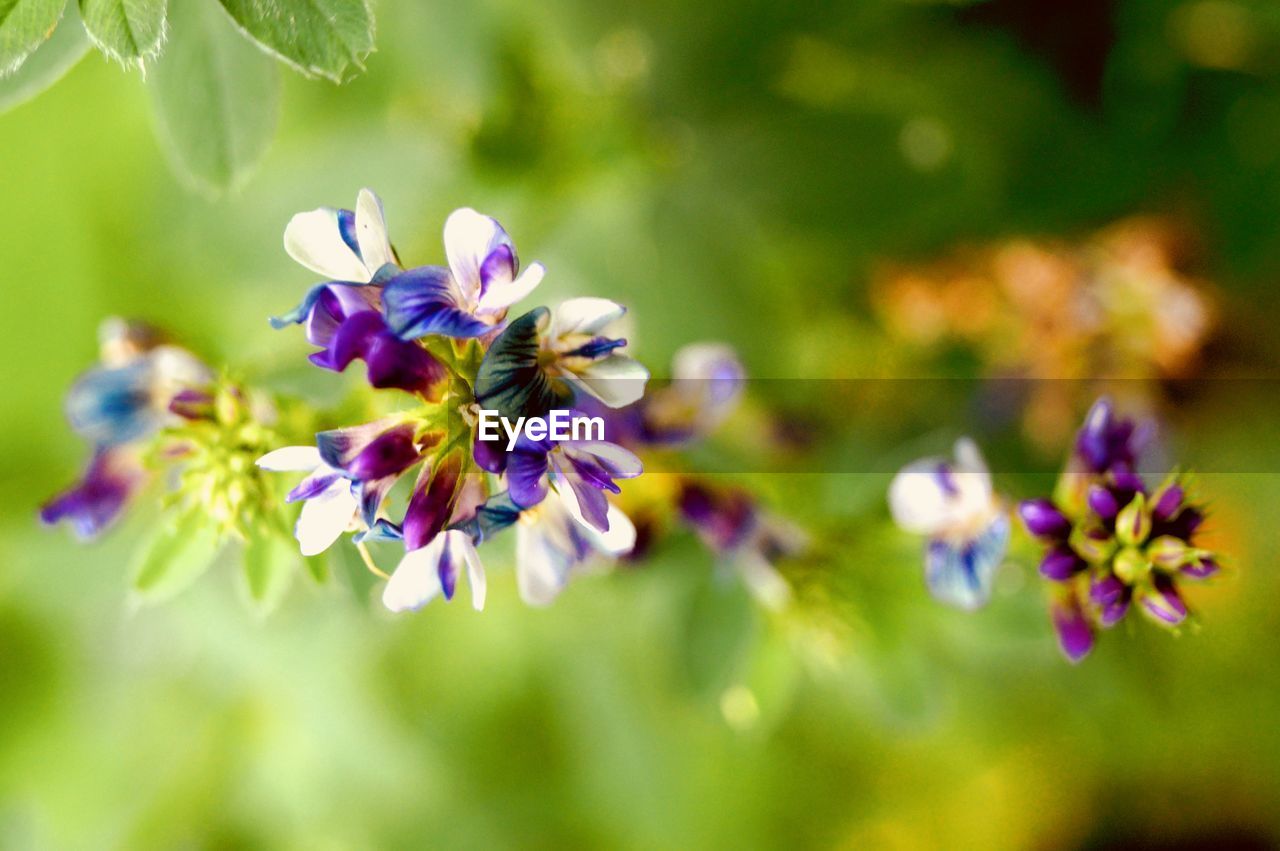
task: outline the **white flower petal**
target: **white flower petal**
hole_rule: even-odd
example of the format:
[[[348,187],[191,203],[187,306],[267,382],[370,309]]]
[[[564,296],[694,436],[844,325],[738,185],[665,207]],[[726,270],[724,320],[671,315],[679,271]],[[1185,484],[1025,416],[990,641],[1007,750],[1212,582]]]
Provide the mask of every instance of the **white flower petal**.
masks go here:
[[[383,605],[393,613],[419,609],[443,592],[438,573],[439,558],[444,544],[444,536],[438,535],[426,546],[407,553],[393,572],[384,589],[382,599]]]
[[[896,524],[904,530],[915,534],[932,535],[942,530],[953,518],[951,505],[943,479],[949,469],[948,463],[942,458],[924,458],[908,464],[895,477],[890,485],[888,499],[891,513]]]
[[[451,561],[455,564],[460,560],[465,562],[468,582],[470,586],[473,606],[477,612],[483,610],[486,601],[487,585],[484,568],[470,536],[460,530],[448,530],[439,535],[444,541],[443,547],[448,550]]]
[[[395,262],[386,227],[382,203],[378,196],[369,189],[362,189],[358,196],[355,212],[355,226],[356,236],[364,266],[370,278],[386,264]]]
[[[579,371],[568,375],[568,379],[609,407],[620,408],[637,401],[643,396],[645,384],[649,377],[649,370],[637,361],[625,355],[614,353],[590,363]]]
[[[536,288],[544,277],[545,269],[542,264],[534,262],[510,283],[492,285],[480,300],[478,306],[479,312],[496,312],[520,301]]]
[[[311,446],[290,446],[274,450],[256,460],[257,467],[276,472],[301,471],[312,471],[323,464],[318,449],[312,444]]]
[[[581,334],[594,335],[611,323],[622,317],[626,311],[625,307],[611,300],[597,297],[581,297],[564,301],[556,308],[550,330],[550,335],[553,340],[571,334]]]
[[[316,555],[328,549],[350,526],[358,511],[358,501],[352,493],[350,482],[340,478],[321,494],[305,501],[295,529],[295,535],[299,542],[301,551],[304,556]]]
[[[568,455],[588,455],[605,462],[608,466],[617,471],[616,478],[633,478],[643,473],[643,463],[639,457],[629,450],[617,444],[606,441],[564,441],[559,444]]]
[[[365,283],[370,280],[370,274],[360,259],[342,239],[338,221],[338,212],[335,208],[323,207],[312,211],[296,214],[290,221],[284,233],[284,247],[291,257],[305,267],[331,280]]]
[[[556,546],[548,524],[558,522],[554,515],[548,517],[548,512],[541,512],[534,522],[521,522],[517,525],[516,544],[516,570],[519,593],[524,602],[533,606],[546,606],[556,598],[566,585],[573,560],[572,554]]]
[[[588,522],[583,515],[577,499],[569,487],[553,491],[559,501],[579,527],[578,532],[586,536],[594,548],[603,554],[615,558],[630,552],[634,548],[636,537],[636,528],[627,515],[615,505],[609,503],[606,518],[608,526],[607,531],[602,533]]]
[[[480,268],[485,259],[496,246],[510,241],[497,221],[470,208],[460,208],[449,215],[444,227],[444,241],[447,260],[453,276],[467,299],[472,301],[478,295],[480,286]]]

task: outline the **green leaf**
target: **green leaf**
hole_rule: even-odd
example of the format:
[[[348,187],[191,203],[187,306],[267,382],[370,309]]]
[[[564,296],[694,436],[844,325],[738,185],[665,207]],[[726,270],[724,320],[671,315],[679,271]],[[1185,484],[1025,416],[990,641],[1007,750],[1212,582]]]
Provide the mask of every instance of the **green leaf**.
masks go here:
[[[0,0],[0,79],[15,72],[32,52],[51,36],[63,10],[66,0]]]
[[[363,71],[363,60],[372,51],[374,44],[374,18],[366,0],[235,0],[220,0],[225,9],[246,33],[264,48],[306,74],[322,76],[339,83],[348,77],[351,66]]]
[[[172,511],[163,518],[161,530],[144,544],[131,570],[131,584],[136,598],[144,602],[151,603],[167,600],[186,588],[207,570],[215,559],[220,548],[217,532],[198,506],[181,512]]]
[[[164,41],[166,0],[80,0],[80,8],[85,28],[95,45],[106,55],[125,64],[147,60],[158,54]],[[191,1],[182,0],[181,6]]]
[[[273,136],[278,112],[279,80],[275,63],[242,38],[212,0],[184,0],[171,10],[171,36],[166,50],[156,63],[147,81],[153,97],[161,139],[178,174],[198,188],[215,193],[238,186],[264,156]]]
[[[244,549],[242,574],[245,590],[251,603],[263,614],[274,610],[283,597],[298,567],[301,558],[293,541],[270,532],[260,532],[249,539]]]
[[[70,5],[51,37],[43,44],[11,75],[0,80],[0,112],[13,108],[35,97],[61,79],[89,50],[89,42],[74,6]]]

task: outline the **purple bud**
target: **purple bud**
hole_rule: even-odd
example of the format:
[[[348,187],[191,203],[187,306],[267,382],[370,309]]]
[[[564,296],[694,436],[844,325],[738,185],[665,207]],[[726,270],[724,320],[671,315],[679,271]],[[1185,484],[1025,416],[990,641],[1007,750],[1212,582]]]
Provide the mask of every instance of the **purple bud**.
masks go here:
[[[1179,625],[1187,618],[1188,610],[1171,579],[1158,575],[1150,588],[1140,590],[1139,601],[1145,614],[1160,625],[1172,627]]]
[[[168,405],[170,412],[187,420],[214,420],[214,398],[212,394],[204,390],[188,388],[180,391],[172,397]]]
[[[1180,568],[1180,574],[1195,579],[1205,579],[1216,575],[1221,568],[1214,558],[1207,556],[1193,560]]]
[[[1126,505],[1136,493],[1145,493],[1145,484],[1140,475],[1132,470],[1121,469],[1112,471],[1112,481],[1118,493],[1119,502]]]
[[[1086,566],[1084,561],[1077,556],[1074,552],[1066,548],[1054,548],[1047,553],[1040,564],[1039,570],[1042,576],[1053,581],[1064,581],[1070,578]]]
[[[1090,585],[1090,599],[1099,610],[1099,621],[1104,628],[1109,628],[1124,618],[1128,610],[1132,592],[1130,587],[1113,574],[1106,574],[1094,577]]]
[[[1038,537],[1053,540],[1062,540],[1070,533],[1071,525],[1069,520],[1051,501],[1043,499],[1024,500],[1019,507],[1019,513],[1026,527],[1031,534]]]
[[[414,442],[414,430],[412,425],[405,424],[388,430],[374,439],[356,455],[347,468],[347,472],[354,478],[360,481],[374,481],[401,473],[419,459],[420,453]]]
[[[1051,615],[1061,649],[1071,663],[1078,663],[1091,651],[1094,641],[1093,630],[1085,616],[1077,598],[1073,595],[1068,599],[1056,601],[1051,608]]]
[[[1087,500],[1090,509],[1104,521],[1112,521],[1120,509],[1120,504],[1116,497],[1106,488],[1100,485],[1092,485],[1089,490]]]
[[[1185,494],[1183,488],[1177,485],[1172,485],[1163,491],[1152,508],[1152,514],[1154,519],[1162,521],[1168,520],[1173,517],[1181,505]]]

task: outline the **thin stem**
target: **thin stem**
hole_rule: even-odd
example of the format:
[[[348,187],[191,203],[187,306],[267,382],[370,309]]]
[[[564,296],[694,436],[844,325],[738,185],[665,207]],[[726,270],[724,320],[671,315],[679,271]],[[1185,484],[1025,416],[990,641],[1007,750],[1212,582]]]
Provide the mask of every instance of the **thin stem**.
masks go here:
[[[378,567],[372,557],[365,544],[362,542],[355,545],[362,558],[363,562],[370,572],[385,580],[389,580],[390,576]]]

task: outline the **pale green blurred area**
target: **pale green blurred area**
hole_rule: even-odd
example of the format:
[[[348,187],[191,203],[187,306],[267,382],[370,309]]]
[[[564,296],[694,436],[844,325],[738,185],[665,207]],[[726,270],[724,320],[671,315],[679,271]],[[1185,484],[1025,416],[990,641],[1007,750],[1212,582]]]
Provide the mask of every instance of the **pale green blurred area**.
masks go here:
[[[59,414],[65,386],[96,357],[95,327],[109,313],[143,317],[251,379],[292,375],[307,349],[298,333],[270,331],[265,317],[292,307],[312,278],[279,245],[289,215],[322,204],[350,204],[361,185],[378,189],[400,254],[412,263],[441,262],[440,228],[450,209],[467,204],[500,217],[528,259],[548,264],[539,302],[592,293],[630,305],[633,349],[659,373],[682,342],[719,338],[737,345],[754,376],[819,378],[873,370],[865,272],[876,257],[926,256],[956,242],[1029,232],[1074,235],[1131,212],[1185,212],[1203,231],[1227,329],[1218,368],[1255,375],[1274,372],[1280,240],[1280,99],[1273,62],[1279,29],[1263,4],[1136,2],[1084,5],[1113,24],[1074,34],[1084,58],[1014,35],[1029,3],[979,4],[972,10],[913,4],[653,4],[626,12],[586,3],[456,5],[383,0],[369,72],[343,88],[288,77],[280,137],[244,191],[217,201],[186,193],[164,165],[140,80],[93,54],[47,95],[0,118],[3,413],[0,448],[0,848],[733,847],[1102,847],[1142,838],[1158,848],[1237,840],[1266,848],[1280,833],[1280,672],[1275,474],[1206,474],[1219,544],[1235,556],[1228,579],[1192,593],[1204,630],[1172,639],[1144,623],[1109,635],[1078,669],[1058,658],[1026,541],[1017,544],[989,609],[971,615],[930,602],[920,577],[920,543],[891,529],[882,499],[886,476],[754,476],[770,507],[810,530],[822,603],[767,618],[688,536],[676,536],[644,564],[577,581],[551,609],[529,610],[516,599],[508,539],[486,546],[490,605],[476,615],[462,598],[412,616],[388,617],[357,567],[316,588],[299,577],[280,611],[261,621],[243,604],[224,564],[170,605],[131,610],[125,564],[146,526],[149,506],[93,547],[37,526],[35,506],[73,478],[85,454]],[[1275,453],[1277,402],[1210,388],[1180,408],[1176,431],[1202,469],[1241,469]],[[816,451],[834,459],[880,451],[853,442],[875,423],[820,436]],[[1021,497],[1048,487],[1046,477],[998,475],[998,486]],[[791,392],[793,414],[826,417],[823,398]],[[340,398],[358,381],[323,375],[307,382]],[[1091,55],[1109,59],[1096,78],[1078,69]],[[937,410],[937,429],[955,429],[955,411]]]

